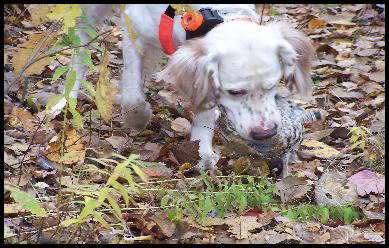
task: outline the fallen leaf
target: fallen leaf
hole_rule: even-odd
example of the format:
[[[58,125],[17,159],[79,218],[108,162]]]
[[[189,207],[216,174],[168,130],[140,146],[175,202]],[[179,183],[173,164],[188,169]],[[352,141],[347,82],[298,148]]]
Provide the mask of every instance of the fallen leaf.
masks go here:
[[[321,224],[320,223],[312,222],[307,222],[305,223],[297,223],[293,226],[293,230],[296,236],[297,236],[302,239],[304,243],[313,243],[317,237],[319,235],[320,235]]]
[[[110,123],[112,117],[112,113],[113,105],[116,101],[115,99],[116,97],[117,89],[112,83],[110,79],[110,71],[108,67],[109,61],[109,53],[106,49],[102,57],[102,61],[100,67],[100,73],[96,88],[96,104],[101,117],[106,123]]]
[[[339,101],[339,97],[342,100],[352,100],[359,99],[363,97],[363,94],[359,92],[355,91],[348,91],[339,87],[335,87],[337,88],[333,88],[330,92],[331,92],[333,96],[332,97],[337,101]]]
[[[36,182],[34,186],[40,189],[44,189],[48,187],[50,187],[47,183],[43,182]]]
[[[334,171],[330,171],[323,174],[317,182],[315,189],[315,200],[318,205],[328,205],[335,206],[355,203],[357,199],[356,187],[350,183],[347,183],[345,174],[341,172]]]
[[[9,154],[4,151],[4,163],[10,166],[14,166],[18,164],[19,164],[20,161],[13,156],[14,155]]]
[[[312,156],[317,158],[326,159],[333,159],[339,156],[341,153],[335,149],[329,146],[324,143],[314,140],[303,140],[300,147],[304,149],[300,152],[305,154],[309,156]]]
[[[27,173],[23,173],[21,176],[15,176],[4,178],[4,184],[6,184],[10,185],[14,187],[23,187],[29,183],[31,178],[31,174]],[[19,177],[20,177],[20,181],[19,181]],[[18,185],[18,181],[19,183]]]
[[[20,155],[27,151],[27,150],[29,146],[28,144],[16,142],[16,143],[13,144],[9,146],[6,146],[7,148],[12,150],[14,151],[16,155]]]
[[[316,18],[312,19],[308,22],[308,28],[311,29],[317,29],[325,27],[326,23],[324,19]]]
[[[8,216],[14,214],[18,214],[18,213],[26,211],[27,210],[25,210],[18,204],[4,204],[4,216]]]
[[[377,54],[377,51],[378,53],[379,49],[365,49],[363,50],[362,50],[358,52],[357,53],[358,56],[365,57],[371,56]]]
[[[364,232],[363,235],[363,236],[366,240],[371,241],[376,243],[380,243],[385,241],[379,233],[373,232],[367,232],[369,233]]]
[[[240,239],[248,238],[251,234],[249,231],[263,226],[263,224],[257,221],[257,217],[247,216],[238,216],[240,217],[232,218],[226,218],[225,222],[229,227],[228,231],[232,233],[232,236],[234,236]]]
[[[122,146],[126,143],[127,139],[127,138],[119,136],[112,136],[105,139],[105,140],[109,142],[112,146],[115,150],[116,149]]]
[[[385,82],[385,71],[379,71],[377,72],[373,72],[368,75],[371,80],[377,82]]]
[[[348,181],[356,185],[357,189],[358,195],[363,196],[370,193],[374,193],[378,194],[385,193],[385,178],[383,175],[367,170],[363,170],[359,172],[348,178]]]
[[[172,170],[168,168],[162,163],[159,163],[153,166],[150,166],[146,168],[142,168],[142,170],[147,176],[154,177],[171,177],[173,174]]]
[[[34,123],[35,117],[29,112],[22,108],[14,107],[10,115],[9,124],[14,127],[18,125],[24,126],[23,127],[23,129],[28,132],[34,132],[37,128],[35,124]]]
[[[77,17],[81,16],[82,12],[80,5],[81,4],[56,4],[51,8],[52,13],[47,14],[47,17],[51,19],[52,20],[59,20],[63,18],[64,25],[62,31],[63,29],[66,33],[67,32],[69,27],[71,27],[75,26]]]
[[[282,242],[286,240],[291,240],[302,241],[297,237],[293,236],[287,233],[279,233],[273,230],[262,230],[260,233],[252,234],[249,237],[250,243],[259,244],[277,244]]]
[[[339,226],[335,228],[334,227],[331,231],[330,229],[330,239],[329,243],[332,244],[349,244],[353,237],[354,233],[354,231],[352,227],[348,226]]]
[[[165,236],[170,237],[172,236],[176,228],[176,225],[168,219],[167,218],[165,213],[163,212],[158,212],[158,213],[154,215],[151,219],[158,225],[161,231]]]
[[[341,26],[345,26],[349,27],[354,26],[357,24],[346,20],[339,20],[337,21],[331,21],[330,24]]]
[[[32,34],[27,37],[28,41],[22,44],[17,45],[17,49],[14,49],[13,52],[12,64],[15,70],[15,74],[18,74],[23,68],[29,60],[35,49],[37,49],[40,43],[44,39],[46,35],[50,35],[45,32],[41,33]],[[23,75],[26,76],[36,74],[38,75],[42,73],[46,66],[51,63],[51,60],[48,56],[34,63],[28,68],[24,71]],[[48,49],[51,44],[56,41],[56,33],[52,33],[43,46],[43,50]]]
[[[187,162],[191,164],[197,164],[197,162],[201,159],[198,152],[199,150],[199,142],[198,140],[196,141],[184,141],[180,144],[173,144],[171,151],[179,163],[180,164]]]
[[[367,103],[370,105],[375,108],[379,107],[379,106],[385,102],[385,93],[381,93],[383,94],[378,95],[376,98],[369,102]]]
[[[65,144],[64,144],[66,148],[63,156],[67,158],[62,162],[68,165],[73,164],[85,158],[85,147],[84,143],[81,138],[77,134],[76,129],[71,129],[65,133],[66,137]],[[61,158],[60,154],[61,146],[61,141],[60,137],[61,133],[59,133],[50,140],[47,146],[44,151],[44,153],[49,160],[59,163]]]
[[[188,134],[190,132],[192,124],[191,126],[191,124],[187,119],[179,117],[180,118],[177,118],[171,122],[171,126],[172,130],[173,130],[180,133],[184,134]]]
[[[308,191],[309,191],[313,188],[310,186],[306,184],[308,183],[304,180],[296,177],[288,176],[275,184],[275,194],[279,195],[282,203],[290,202],[295,199],[298,199],[306,195]]]
[[[28,6],[28,9],[31,15],[32,24],[36,26],[37,26],[50,20],[45,16],[50,12],[50,8],[51,6],[47,4],[32,4]]]

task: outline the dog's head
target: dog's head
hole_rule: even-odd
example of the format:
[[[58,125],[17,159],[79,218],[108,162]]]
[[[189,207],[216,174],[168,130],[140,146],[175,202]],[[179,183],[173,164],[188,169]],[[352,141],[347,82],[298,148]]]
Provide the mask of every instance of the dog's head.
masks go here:
[[[301,94],[309,94],[311,87],[310,70],[311,58],[313,54],[313,49],[308,39],[301,33],[283,23],[277,23],[264,26],[260,26],[251,22],[234,21],[221,24],[212,29],[206,36],[188,41],[175,52],[170,59],[165,69],[157,74],[157,79],[172,83],[191,100],[196,110],[200,111],[218,104],[222,105],[225,109],[228,120],[239,135],[246,139],[255,140],[266,138],[275,135],[281,123],[281,118],[275,102],[276,87],[282,78],[290,88],[296,88]]]

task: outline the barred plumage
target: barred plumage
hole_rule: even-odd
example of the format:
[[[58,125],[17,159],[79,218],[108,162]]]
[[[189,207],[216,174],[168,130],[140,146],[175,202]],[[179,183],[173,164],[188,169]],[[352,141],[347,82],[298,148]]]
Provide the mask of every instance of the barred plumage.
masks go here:
[[[237,135],[235,131],[231,127],[225,117],[225,112],[221,106],[221,116],[219,119],[219,125],[221,132],[225,137],[227,142],[225,144],[232,150],[234,145],[239,151],[239,154],[242,151],[248,155],[257,155],[263,159],[270,161],[270,164],[277,163],[281,160],[283,165],[283,176],[287,176],[287,164],[291,155],[294,155],[303,139],[304,124],[310,123],[324,119],[324,112],[321,110],[316,108],[308,109],[299,108],[289,99],[280,95],[276,95],[276,103],[281,115],[281,126],[279,127],[275,136],[261,140],[246,140]]]

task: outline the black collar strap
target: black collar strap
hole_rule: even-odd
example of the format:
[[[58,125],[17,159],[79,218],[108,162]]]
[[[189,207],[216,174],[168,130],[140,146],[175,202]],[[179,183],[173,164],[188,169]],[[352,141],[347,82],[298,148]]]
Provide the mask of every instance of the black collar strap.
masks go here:
[[[166,54],[171,55],[176,51],[173,40],[173,30],[175,13],[175,9],[169,4],[165,12],[161,16],[159,27],[159,38],[161,46],[163,50]],[[194,38],[200,37],[204,35],[217,25],[224,21],[222,17],[218,14],[216,10],[212,10],[209,8],[204,8],[199,11],[203,17],[203,21],[201,25],[194,31],[186,30],[186,39],[188,40]]]
[[[174,19],[175,15],[175,9],[171,7],[170,3],[165,11],[165,15],[169,16],[170,18]]]
[[[211,8],[204,8],[199,10],[202,15],[204,19],[203,23],[200,27],[193,31],[186,30],[186,39],[188,40],[194,38],[200,37],[204,35],[217,25],[223,22],[224,22],[223,18],[218,14],[216,10],[212,10]]]

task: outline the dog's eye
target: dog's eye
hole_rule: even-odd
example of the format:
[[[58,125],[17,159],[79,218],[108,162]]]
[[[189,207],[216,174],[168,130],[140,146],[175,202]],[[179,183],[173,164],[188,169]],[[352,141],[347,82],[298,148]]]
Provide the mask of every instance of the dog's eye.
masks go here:
[[[243,90],[228,90],[228,93],[233,96],[243,96],[247,94],[247,90],[241,89]]]

